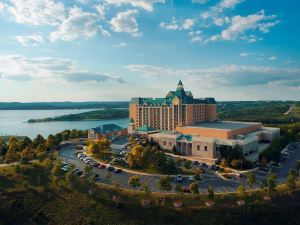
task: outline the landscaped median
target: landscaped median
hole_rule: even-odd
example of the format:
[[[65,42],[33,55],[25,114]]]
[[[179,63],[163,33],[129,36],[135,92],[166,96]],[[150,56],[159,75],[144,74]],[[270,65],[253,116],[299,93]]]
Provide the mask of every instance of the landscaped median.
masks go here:
[[[88,156],[97,162],[101,164],[103,164],[107,167],[108,166],[112,166],[116,169],[123,169],[121,170],[130,174],[142,175],[149,176],[154,176],[159,177],[164,175],[166,176],[167,174],[160,173],[156,173],[159,171],[153,170],[151,172],[151,169],[146,170],[142,171],[144,170],[133,169],[135,168],[128,169],[128,167],[120,166],[115,166],[115,164],[111,164],[104,161],[100,159],[92,154],[89,154],[85,152],[83,154],[87,155]],[[185,174],[181,176],[187,177],[193,175],[195,175],[195,173],[191,173],[189,174]],[[171,174],[168,176],[172,177],[176,177],[177,172],[176,174]],[[146,171],[148,172],[145,172]]]

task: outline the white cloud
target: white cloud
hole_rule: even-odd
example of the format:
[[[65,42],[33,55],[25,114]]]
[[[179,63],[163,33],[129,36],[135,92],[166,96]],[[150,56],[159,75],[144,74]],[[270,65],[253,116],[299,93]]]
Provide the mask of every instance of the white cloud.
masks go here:
[[[78,3],[82,4],[86,4],[90,1],[88,0],[76,0]]]
[[[87,39],[93,37],[99,32],[104,36],[110,36],[109,32],[103,29],[101,25],[98,24],[98,19],[99,19],[98,15],[89,12],[85,12],[81,9],[77,7],[74,7],[70,9],[68,17],[60,24],[57,31],[51,33],[50,36],[50,40],[53,41],[59,40],[69,41],[74,40],[80,38],[85,38]]]
[[[18,23],[32,25],[50,25],[55,26],[59,24],[60,22],[64,20],[65,9],[64,4],[56,2],[52,0],[10,0],[11,4],[7,6],[7,9],[13,17],[14,21]]]
[[[246,0],[222,0],[219,5],[222,9],[225,8],[233,8],[237,5],[243,2],[244,1]]]
[[[106,6],[102,4],[97,4],[99,5],[95,5],[95,7],[99,15],[100,20],[101,19],[105,19],[105,14]]]
[[[200,36],[195,36],[191,38],[190,42],[193,43],[202,42],[203,40],[204,39]]]
[[[182,29],[186,30],[190,29],[194,26],[195,22],[195,20],[193,19],[185,19],[182,25]]]
[[[245,57],[255,55],[255,53],[247,52],[243,52],[239,54],[241,57]]]
[[[275,56],[271,56],[268,58],[270,61],[274,61],[277,60],[277,57]]]
[[[32,46],[30,45],[36,46],[41,43],[44,42],[44,38],[39,34],[34,34],[30,35],[23,35],[17,36],[15,37],[18,42],[22,45],[25,46]]]
[[[110,23],[112,27],[110,28],[116,32],[124,32],[129,33],[134,37],[138,37],[142,36],[142,34],[139,30],[138,24],[136,19],[135,17],[138,13],[138,11],[136,10],[128,10],[126,11],[117,13],[117,15],[111,19],[109,23]]]
[[[214,18],[213,21],[214,19],[214,24],[217,26],[223,26],[224,22],[225,22],[223,18]]]
[[[185,19],[184,21],[180,22],[174,17],[173,16],[171,22],[167,23],[165,22],[161,22],[159,26],[164,29],[169,30],[188,30],[192,28],[195,24],[196,21],[193,19]]]
[[[208,2],[210,0],[192,0],[192,3],[200,4],[204,4]]]
[[[52,82],[50,83],[71,82],[84,82],[88,81],[93,82],[109,81],[109,80],[117,82],[124,82],[120,77],[116,77],[110,76],[106,74],[80,69],[76,62],[72,60],[68,59],[55,58],[49,57],[27,58],[23,56],[19,55],[0,55],[0,74],[2,74],[2,79],[10,80],[15,81],[34,81],[47,83]]]
[[[159,26],[164,29],[169,30],[178,30],[179,28],[178,22],[176,18],[174,17],[172,17],[172,21],[169,23],[161,22]]]
[[[268,85],[277,83],[278,84],[290,86],[300,85],[300,81],[299,77],[300,73],[300,68],[281,68],[275,67],[253,66],[236,65],[225,65],[217,67],[210,68],[188,69],[179,70],[166,67],[159,67],[147,65],[129,65],[125,67],[127,69],[132,72],[136,72],[148,77],[155,78],[167,77],[168,78],[178,78],[191,80],[192,82],[196,82],[202,87],[213,86],[217,87],[226,86],[244,86],[262,84]]]
[[[4,10],[5,8],[5,4],[1,2],[0,3],[0,11]]]
[[[198,30],[195,31],[191,31],[187,34],[191,37],[190,42],[193,43],[202,42],[203,40],[202,35],[201,37],[202,31]]]
[[[153,5],[157,3],[161,3],[164,4],[165,2],[165,0],[105,0],[108,4],[112,4],[115,5],[120,6],[124,4],[129,4],[133,6],[134,7],[139,7],[144,9],[148,11],[153,11]]]
[[[275,18],[277,16],[272,15],[270,16],[266,16],[263,10],[259,12],[258,13],[249,15],[245,17],[239,16],[241,15],[235,16],[231,19],[231,21],[229,27],[221,32],[221,35],[220,35],[223,40],[234,40],[243,36],[247,31],[256,30],[258,29],[261,30],[261,27],[267,26],[270,29],[269,22],[266,23],[265,21],[268,21]],[[254,39],[254,35],[250,40],[250,42]]]
[[[204,19],[208,19],[210,17],[210,13],[208,12],[203,12],[202,14],[201,12],[201,17]]]
[[[115,45],[112,46],[115,48],[122,48],[127,46],[126,43],[122,42],[120,43],[119,43]]]

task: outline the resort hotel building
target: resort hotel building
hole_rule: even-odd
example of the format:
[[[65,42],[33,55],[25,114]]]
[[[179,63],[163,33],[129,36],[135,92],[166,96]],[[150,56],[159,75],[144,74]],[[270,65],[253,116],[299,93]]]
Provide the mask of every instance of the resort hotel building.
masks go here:
[[[280,135],[280,128],[263,127],[261,123],[253,122],[219,121],[217,118],[217,105],[214,98],[194,98],[190,91],[185,91],[182,83],[180,80],[175,91],[168,92],[165,98],[145,98],[137,97],[131,99],[129,109],[130,122],[128,128],[128,133],[132,134],[137,133],[144,135],[148,138],[159,144],[161,148],[172,151],[176,150],[180,154],[195,160],[213,164],[221,158],[221,149],[225,149],[229,151],[234,148],[240,148],[245,158],[254,162],[258,160],[259,153],[264,150],[273,139]]]

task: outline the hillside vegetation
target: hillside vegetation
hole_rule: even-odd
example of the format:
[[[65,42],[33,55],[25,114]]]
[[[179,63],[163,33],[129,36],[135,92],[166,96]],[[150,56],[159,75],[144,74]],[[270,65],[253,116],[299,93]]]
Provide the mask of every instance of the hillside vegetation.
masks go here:
[[[285,114],[291,107],[295,106],[295,102],[281,101],[269,101],[271,102],[263,101],[253,101],[249,102],[245,101],[246,102],[222,102],[218,103],[218,118],[222,120],[252,121],[261,122],[265,124],[286,124],[292,122],[300,122],[300,108],[296,107],[291,113]]]
[[[128,109],[104,109],[102,110],[96,110],[88,112],[81,113],[75,114],[71,114],[53,117],[46,118],[40,119],[31,119],[26,122],[32,123],[37,122],[63,121],[72,121],[91,120],[104,120],[115,119],[128,118],[129,114],[129,113]]]
[[[103,224],[145,225],[170,224],[174,225],[189,224],[205,225],[220,224],[224,225],[253,224],[265,225],[296,224],[300,219],[300,193],[296,191],[289,194],[282,193],[274,197],[271,204],[265,203],[262,193],[256,192],[244,197],[248,205],[239,208],[235,202],[240,198],[234,194],[222,195],[215,195],[216,205],[212,208],[205,208],[206,194],[190,195],[179,194],[175,195],[167,195],[123,190],[119,189],[117,185],[110,187],[103,185],[99,186],[88,182],[87,178],[80,179],[68,172],[64,173],[57,169],[58,160],[51,156],[41,163],[23,164],[16,166],[0,167],[0,224],[64,224],[68,225]],[[142,208],[139,201],[148,197],[153,201],[149,208]],[[174,209],[173,202],[180,199],[184,206],[180,209]],[[160,195],[165,197],[164,204],[159,203]],[[113,200],[113,196],[118,196],[117,200]],[[89,190],[94,190],[91,195]]]

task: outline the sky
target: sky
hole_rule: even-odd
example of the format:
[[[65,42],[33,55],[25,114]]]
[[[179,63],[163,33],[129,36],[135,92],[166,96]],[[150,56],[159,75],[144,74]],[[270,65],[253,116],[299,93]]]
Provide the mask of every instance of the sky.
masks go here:
[[[175,89],[179,79],[183,82],[185,89],[193,92],[194,97],[215,97],[216,101],[231,100],[300,100],[300,0],[83,0],[0,0],[0,102],[83,101],[109,101],[120,100],[128,101],[132,97],[164,97],[168,91]]]

